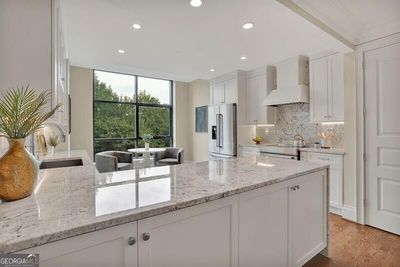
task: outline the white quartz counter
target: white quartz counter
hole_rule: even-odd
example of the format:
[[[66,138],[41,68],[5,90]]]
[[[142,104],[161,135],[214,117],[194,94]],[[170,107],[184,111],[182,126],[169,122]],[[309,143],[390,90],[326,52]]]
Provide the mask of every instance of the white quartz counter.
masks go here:
[[[85,152],[81,151],[74,151],[68,155],[59,154],[55,157],[83,157],[84,166],[64,168],[41,170],[39,174],[39,179],[34,194],[22,200],[0,204],[0,254],[16,251],[97,230],[141,219],[210,201],[273,184],[327,168],[329,166],[314,163],[255,156],[213,160],[202,162],[188,163],[180,165],[99,174]]]

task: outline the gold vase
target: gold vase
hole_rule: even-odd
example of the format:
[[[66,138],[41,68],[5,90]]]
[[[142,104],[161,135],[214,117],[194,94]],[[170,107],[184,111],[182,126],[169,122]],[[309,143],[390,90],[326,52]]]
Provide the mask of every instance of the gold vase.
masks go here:
[[[0,160],[0,199],[7,201],[11,201],[21,199],[31,195],[35,186],[38,174],[38,164],[34,156],[25,149],[24,144],[24,139],[9,139],[9,149]]]

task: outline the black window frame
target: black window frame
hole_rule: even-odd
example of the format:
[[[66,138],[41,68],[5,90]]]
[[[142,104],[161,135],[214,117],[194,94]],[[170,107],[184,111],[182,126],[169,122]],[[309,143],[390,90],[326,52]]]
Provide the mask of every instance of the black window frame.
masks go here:
[[[144,139],[140,135],[140,127],[139,119],[140,107],[147,107],[164,108],[168,109],[170,116],[169,135],[163,135],[153,136],[153,139],[169,139],[170,146],[174,146],[173,131],[173,80],[169,80],[160,78],[156,78],[147,76],[130,74],[112,71],[103,70],[97,69],[93,69],[93,82],[92,97],[93,99],[92,104],[92,108],[93,116],[92,120],[93,128],[92,126],[93,142],[93,153],[96,153],[95,147],[96,141],[122,141],[127,140],[134,141],[136,147],[138,147],[140,140]],[[130,105],[135,108],[135,137],[115,138],[95,138],[95,103],[106,103],[123,104]],[[134,94],[135,98],[134,102],[126,102],[103,100],[95,100],[95,72],[98,71],[131,76],[134,77],[135,82],[134,85]],[[138,86],[138,78],[140,77],[160,80],[169,81],[170,99],[170,104],[158,104],[138,103],[138,95],[139,91]]]

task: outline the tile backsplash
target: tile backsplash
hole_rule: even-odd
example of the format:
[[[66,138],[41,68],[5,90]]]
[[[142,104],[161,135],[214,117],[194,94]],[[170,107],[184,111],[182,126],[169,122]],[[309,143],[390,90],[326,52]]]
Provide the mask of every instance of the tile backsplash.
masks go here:
[[[318,123],[310,123],[310,104],[300,103],[297,104],[290,104],[279,106],[277,108],[277,118],[275,126],[271,127],[257,127],[257,135],[261,135],[266,143],[271,143],[275,144],[279,143],[284,144],[293,144],[293,139],[294,135],[299,134],[304,137],[306,144],[311,144],[316,141],[321,141],[317,134],[322,131],[326,131],[329,129],[333,129],[334,136],[332,139],[332,147],[343,147],[344,141],[344,124],[326,125],[322,125]]]

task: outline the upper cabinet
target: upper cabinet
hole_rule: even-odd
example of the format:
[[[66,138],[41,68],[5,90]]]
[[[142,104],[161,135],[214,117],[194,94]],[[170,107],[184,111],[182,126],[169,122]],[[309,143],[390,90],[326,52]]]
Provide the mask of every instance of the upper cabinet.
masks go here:
[[[246,124],[252,125],[253,124],[274,124],[276,119],[276,108],[274,107],[266,106],[262,104],[263,101],[267,96],[276,86],[276,68],[272,66],[267,66],[247,72],[246,81]]]
[[[344,121],[344,76],[343,55],[338,53],[331,53],[320,54],[310,58],[310,121],[315,122]]]
[[[60,6],[59,0],[53,0],[52,11],[52,32],[52,82],[52,105],[54,106],[60,103],[61,105],[54,116],[54,120],[68,129],[69,119],[69,63],[67,56],[62,24]]]
[[[237,103],[237,124],[244,124],[245,120],[246,107],[246,94],[245,90],[246,82],[246,72],[238,70],[210,80],[210,105],[217,105],[222,104]]]

